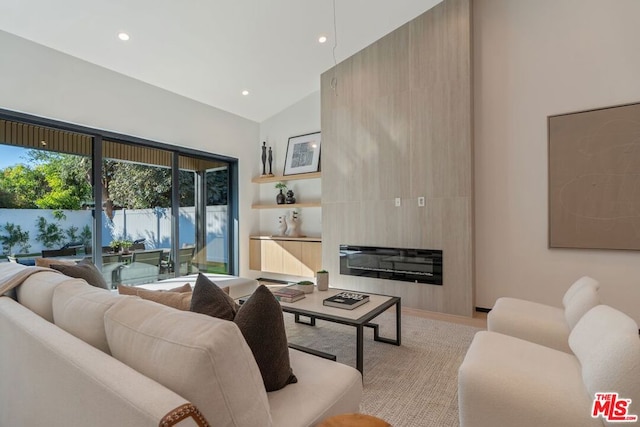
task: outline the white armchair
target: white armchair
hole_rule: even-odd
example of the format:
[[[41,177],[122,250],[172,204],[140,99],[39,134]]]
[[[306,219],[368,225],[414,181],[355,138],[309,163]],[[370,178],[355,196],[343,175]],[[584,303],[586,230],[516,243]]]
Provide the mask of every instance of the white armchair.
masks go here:
[[[505,297],[499,298],[487,318],[487,327],[489,331],[497,332],[515,337],[556,349],[571,353],[568,342],[569,334],[584,314],[600,303],[598,292],[599,284],[595,279],[585,276],[574,282],[564,295],[562,302],[563,308],[547,305],[525,300]]]
[[[631,399],[630,414],[640,415],[640,341],[637,324],[625,314],[605,305],[599,305],[584,315],[572,331],[569,338],[569,344],[575,355],[509,336],[485,330],[476,334],[459,370],[458,387],[460,427],[535,427],[574,427],[603,426],[603,417],[591,417],[595,394],[617,392],[621,399]]]

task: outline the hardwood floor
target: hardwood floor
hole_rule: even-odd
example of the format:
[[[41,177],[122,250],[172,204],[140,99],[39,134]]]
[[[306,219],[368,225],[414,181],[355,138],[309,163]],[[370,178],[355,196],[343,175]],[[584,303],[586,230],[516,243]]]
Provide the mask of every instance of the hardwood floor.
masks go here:
[[[477,312],[474,313],[474,317],[457,316],[443,313],[433,312],[410,308],[402,307],[402,314],[407,315],[435,320],[444,321],[476,327],[486,329],[487,325],[487,313]]]

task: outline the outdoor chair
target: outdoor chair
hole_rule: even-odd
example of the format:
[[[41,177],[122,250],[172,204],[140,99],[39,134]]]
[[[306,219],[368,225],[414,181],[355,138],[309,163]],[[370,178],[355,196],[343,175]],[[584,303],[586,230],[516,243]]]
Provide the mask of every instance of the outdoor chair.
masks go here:
[[[131,264],[123,265],[120,269],[120,277],[121,283],[131,285],[148,283],[157,281],[160,273],[160,266],[163,252],[160,248],[159,250],[139,251],[133,252]]]
[[[178,258],[178,271],[180,275],[184,275],[191,274],[192,272],[193,258],[195,250],[195,247],[187,247],[179,249]]]
[[[145,244],[141,242],[135,242],[130,246],[129,250],[132,251],[145,250]]]
[[[102,254],[102,274],[106,282],[111,284],[111,288],[115,288],[121,283],[120,270],[123,265],[120,254]]]
[[[76,256],[76,248],[61,248],[63,249],[51,250],[43,250],[42,249],[41,254],[43,258],[57,257],[61,257]]]

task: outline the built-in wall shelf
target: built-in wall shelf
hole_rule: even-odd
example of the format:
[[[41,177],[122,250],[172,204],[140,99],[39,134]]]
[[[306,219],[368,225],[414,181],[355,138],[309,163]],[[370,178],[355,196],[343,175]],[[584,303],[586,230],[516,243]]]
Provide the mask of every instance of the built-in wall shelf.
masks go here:
[[[304,241],[317,242],[321,242],[321,237],[319,236],[294,237],[287,236],[265,235],[250,235],[250,239],[263,240],[267,240],[290,241]]]
[[[260,176],[252,178],[252,183],[268,183],[284,181],[288,181],[308,179],[321,178],[321,172],[313,172],[311,173],[297,174],[293,175],[275,176]]]
[[[309,202],[307,203],[283,204],[253,204],[251,209],[281,209],[302,208],[317,207],[321,207],[321,202]]]

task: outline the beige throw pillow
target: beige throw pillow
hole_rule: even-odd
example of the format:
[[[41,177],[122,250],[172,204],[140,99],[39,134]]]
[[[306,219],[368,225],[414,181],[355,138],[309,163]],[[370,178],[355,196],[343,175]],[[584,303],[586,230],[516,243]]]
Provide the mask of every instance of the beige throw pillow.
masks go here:
[[[53,264],[64,265],[76,265],[75,261],[66,260],[62,260],[54,258],[45,258],[37,257],[39,258],[35,258],[35,265],[40,267],[44,267],[51,268],[52,263]]]
[[[192,296],[191,292],[156,291],[121,285],[118,285],[118,293],[126,295],[136,295],[141,298],[181,310],[186,311],[190,309]]]

